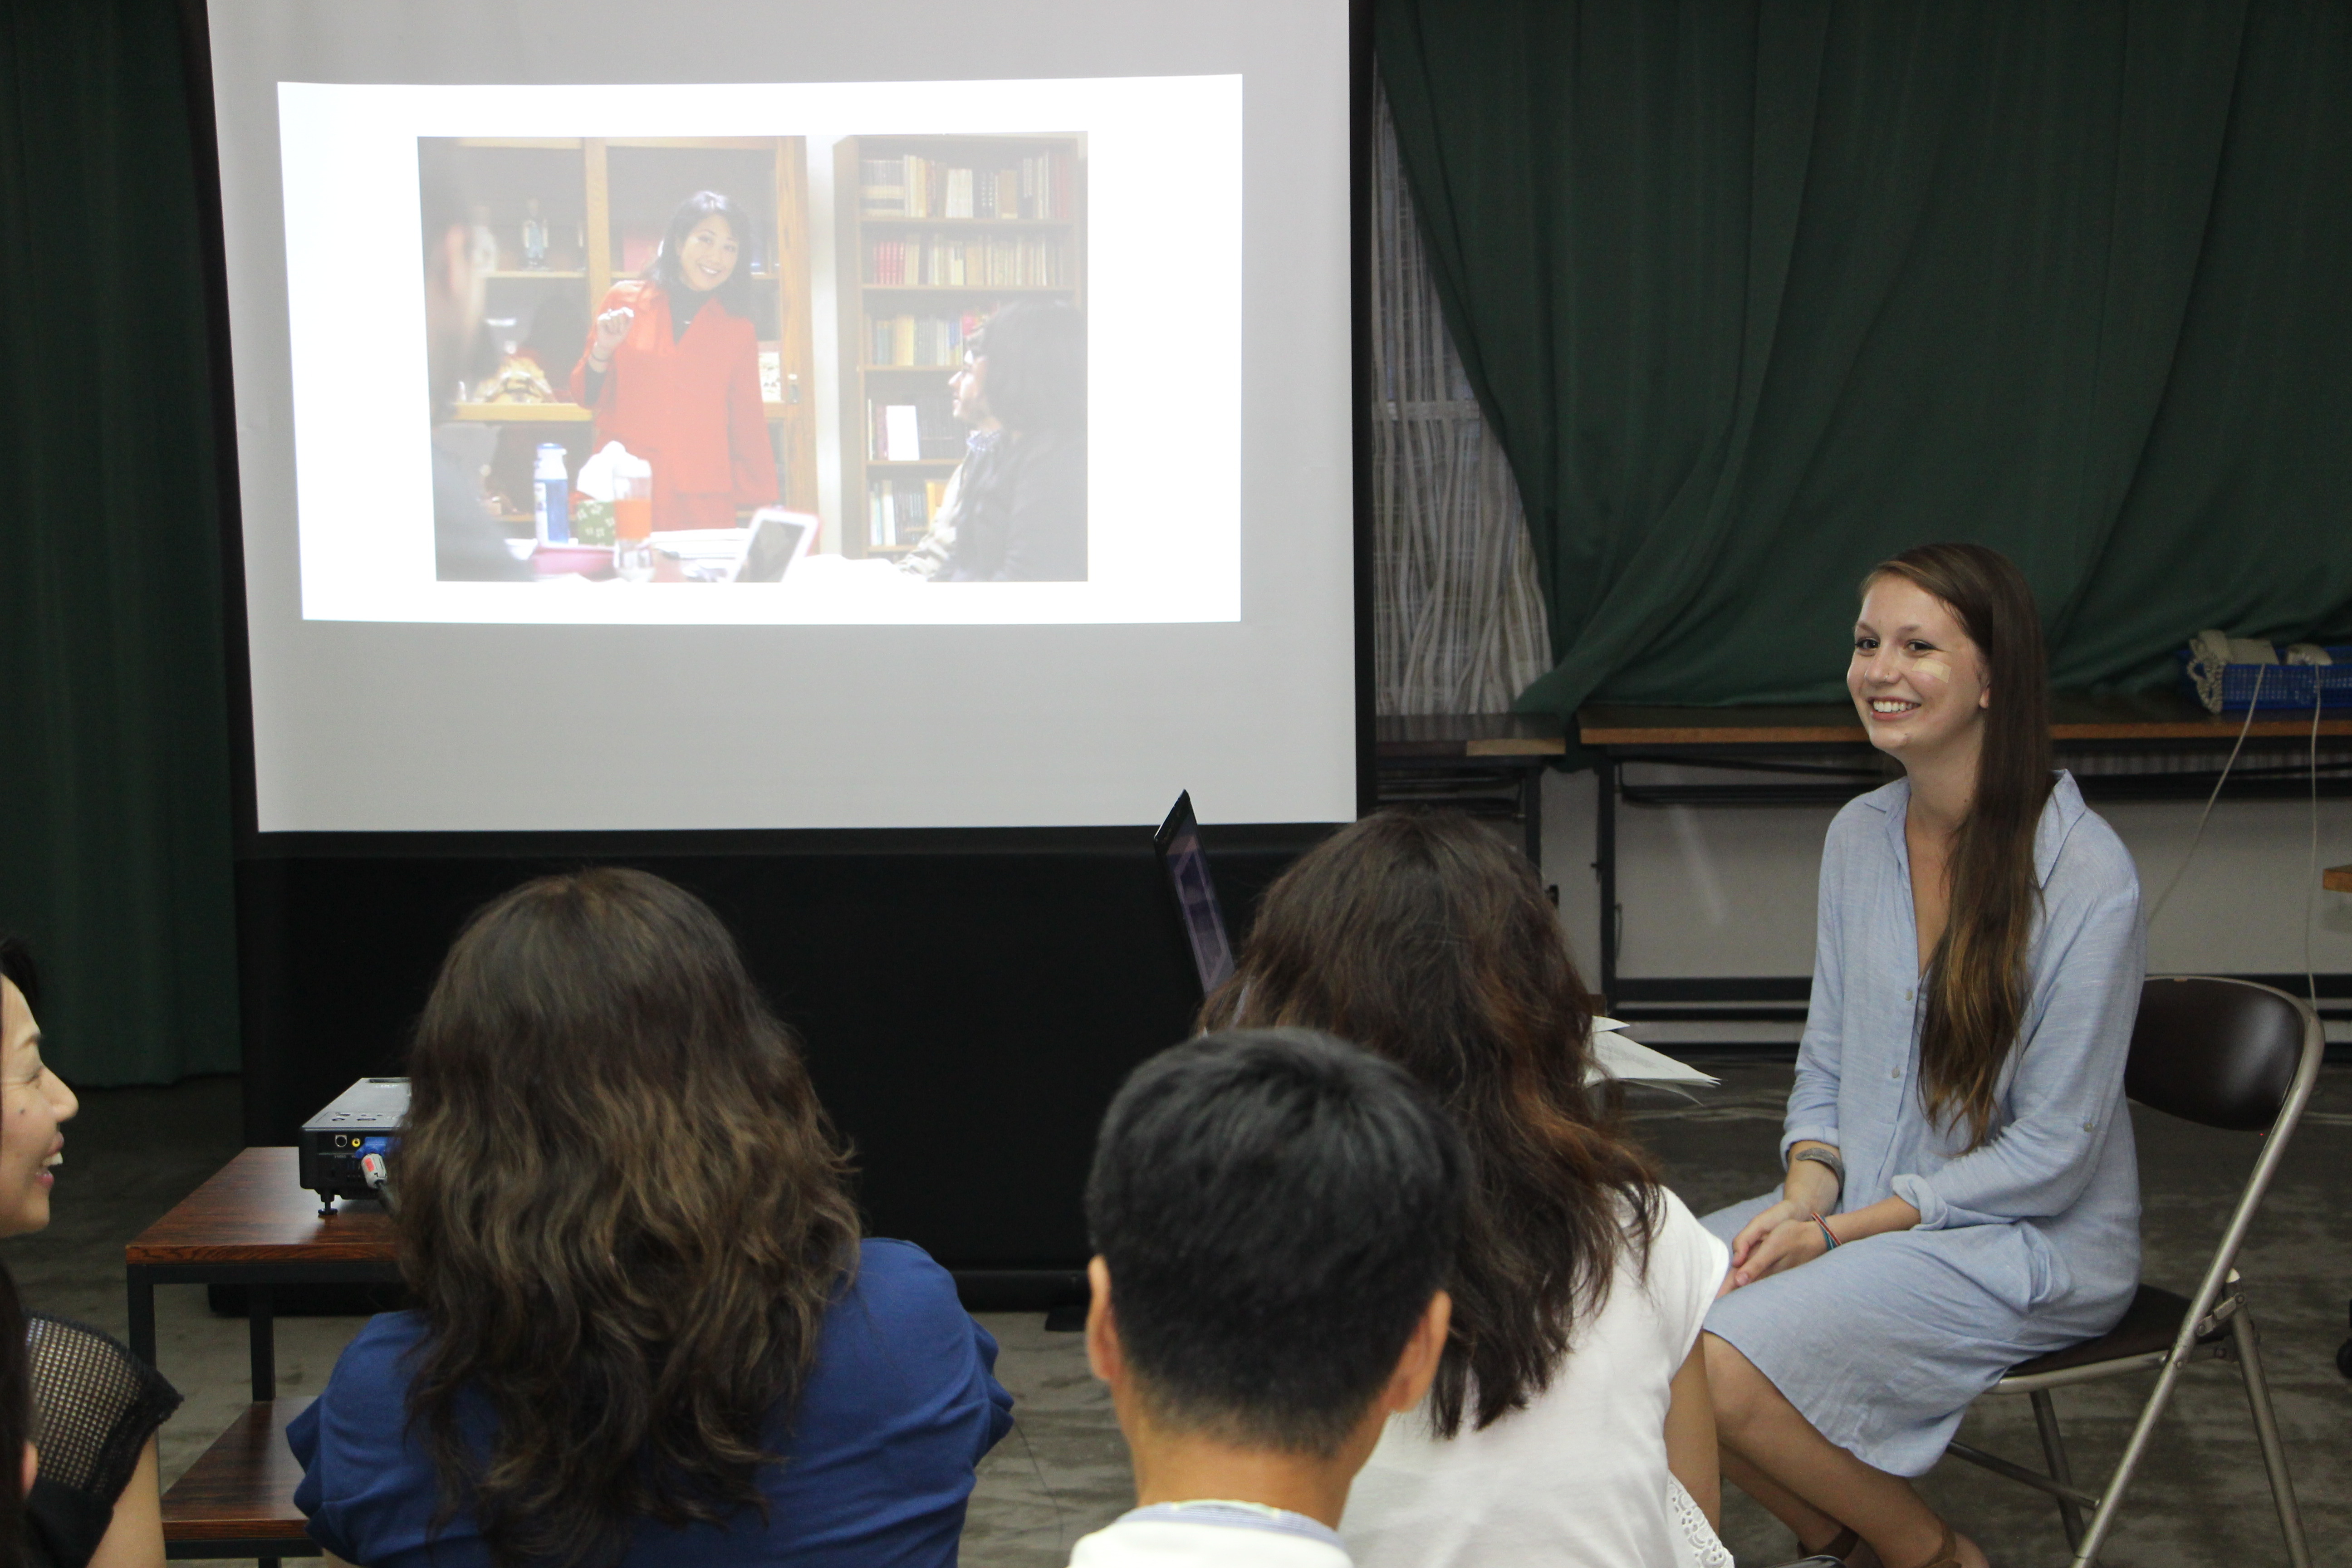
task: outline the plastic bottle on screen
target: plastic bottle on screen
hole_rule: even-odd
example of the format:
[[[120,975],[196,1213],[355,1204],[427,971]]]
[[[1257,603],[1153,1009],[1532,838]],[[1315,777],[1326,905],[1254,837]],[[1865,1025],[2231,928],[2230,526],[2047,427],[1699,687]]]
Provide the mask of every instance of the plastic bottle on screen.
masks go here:
[[[655,572],[651,542],[652,470],[649,461],[628,454],[624,447],[615,454],[611,468],[614,494],[614,567],[624,580],[637,582],[650,581]]]
[[[537,447],[533,485],[537,541],[542,546],[570,543],[569,511],[570,479],[566,470],[564,447],[555,443],[541,443]]]

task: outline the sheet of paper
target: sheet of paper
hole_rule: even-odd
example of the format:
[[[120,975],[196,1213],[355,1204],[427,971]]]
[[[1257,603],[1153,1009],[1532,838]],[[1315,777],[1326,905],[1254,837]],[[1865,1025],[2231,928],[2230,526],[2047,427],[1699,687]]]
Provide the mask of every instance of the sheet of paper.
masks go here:
[[[1619,1032],[1624,1026],[1614,1019],[1594,1018],[1592,1043],[1593,1064],[1589,1073],[1588,1082],[1612,1077],[1627,1082],[1718,1086],[1720,1079],[1630,1039]]]

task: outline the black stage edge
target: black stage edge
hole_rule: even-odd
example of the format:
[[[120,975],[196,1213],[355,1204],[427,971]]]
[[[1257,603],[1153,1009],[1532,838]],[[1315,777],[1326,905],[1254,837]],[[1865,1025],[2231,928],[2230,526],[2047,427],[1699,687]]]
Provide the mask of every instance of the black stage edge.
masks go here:
[[[361,1075],[396,1071],[443,953],[471,910],[523,879],[588,864],[629,864],[667,878],[704,898],[736,935],[753,976],[804,1042],[819,1096],[856,1151],[859,1197],[873,1233],[915,1240],[956,1270],[1042,1269],[1040,1305],[1055,1305],[1087,1254],[1080,1203],[1094,1128],[1118,1082],[1141,1059],[1188,1035],[1201,995],[1146,826],[1131,829],[803,836],[790,851],[751,834],[730,854],[701,836],[675,847],[641,834],[634,846],[389,839],[289,854],[275,836],[237,865],[245,1059],[245,1140],[250,1144],[291,1142],[299,1123]],[[1210,826],[1205,836],[1230,919],[1244,924],[1265,885],[1328,828]]]

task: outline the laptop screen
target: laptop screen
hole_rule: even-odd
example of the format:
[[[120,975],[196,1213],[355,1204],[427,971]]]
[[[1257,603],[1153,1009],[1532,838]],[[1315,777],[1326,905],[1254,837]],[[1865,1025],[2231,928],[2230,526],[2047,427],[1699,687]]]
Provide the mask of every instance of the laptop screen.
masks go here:
[[[1181,795],[1153,839],[1170,882],[1205,996],[1235,973],[1234,957],[1187,791]]]

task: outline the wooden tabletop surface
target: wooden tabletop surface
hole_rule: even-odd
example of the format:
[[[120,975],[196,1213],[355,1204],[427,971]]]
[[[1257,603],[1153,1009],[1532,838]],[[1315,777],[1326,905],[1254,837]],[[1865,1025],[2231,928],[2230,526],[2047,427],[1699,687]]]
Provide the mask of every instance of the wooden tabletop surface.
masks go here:
[[[333,1215],[320,1216],[318,1195],[298,1185],[297,1151],[291,1146],[247,1148],[126,1247],[127,1265],[177,1265],[205,1263],[384,1262],[394,1258],[390,1218],[378,1204],[343,1202]]]
[[[1469,715],[1428,714],[1383,716],[1376,720],[1375,752],[1380,759],[1527,756],[1559,755],[1565,752],[1564,727],[1557,715],[1496,713]]]
[[[1578,710],[1578,732],[1583,744],[1598,746],[1649,746],[1782,744],[1867,744],[1867,737],[1850,703],[1707,708],[1690,706],[1591,704]],[[2061,692],[2052,694],[2052,737],[2057,742],[2164,741],[2233,742],[2246,724],[2243,711],[2211,714],[2184,693],[2167,691],[2113,695]],[[2257,714],[2247,733],[2253,738],[2305,738],[2313,730],[2309,710],[2265,710]],[[2322,716],[2318,732],[2328,737],[2352,736],[2352,710],[2340,717]]]
[[[2345,892],[2352,892],[2352,864],[2326,868],[2323,873],[2323,888],[2327,890]]]

